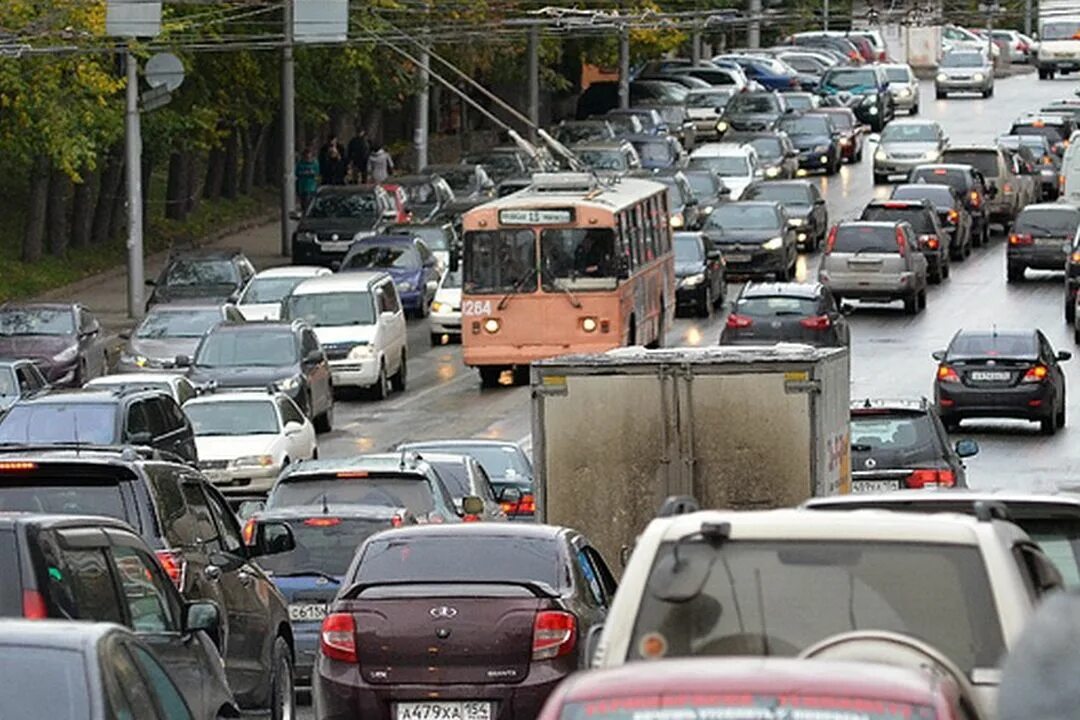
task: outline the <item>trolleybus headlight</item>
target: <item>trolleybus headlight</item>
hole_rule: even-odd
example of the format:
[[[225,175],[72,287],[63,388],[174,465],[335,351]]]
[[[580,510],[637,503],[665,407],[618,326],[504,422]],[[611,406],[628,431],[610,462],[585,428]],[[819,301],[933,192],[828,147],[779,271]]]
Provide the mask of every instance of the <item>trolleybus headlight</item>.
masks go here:
[[[598,323],[595,317],[586,317],[582,319],[581,324],[582,329],[586,332],[589,333],[595,332],[598,327]]]
[[[498,319],[492,318],[488,318],[484,323],[484,330],[490,334],[495,334],[500,330],[501,324]]]

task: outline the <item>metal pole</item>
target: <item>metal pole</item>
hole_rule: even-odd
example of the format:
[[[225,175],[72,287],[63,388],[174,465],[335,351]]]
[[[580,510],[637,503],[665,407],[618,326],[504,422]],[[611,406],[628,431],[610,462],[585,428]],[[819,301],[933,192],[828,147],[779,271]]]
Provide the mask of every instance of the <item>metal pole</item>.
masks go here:
[[[625,24],[620,27],[619,52],[619,83],[618,87],[619,101],[619,107],[623,109],[629,108],[630,104],[630,94],[629,90],[630,78],[630,53],[629,28]]]
[[[414,144],[416,155],[417,171],[421,170],[428,165],[428,149],[430,98],[429,80],[430,58],[426,46],[420,50],[419,56],[420,62],[418,69],[419,88],[416,95],[415,120]]]
[[[830,9],[830,0],[823,0],[823,31],[829,31]]]
[[[991,64],[991,72],[996,74],[998,64],[994,62],[993,55],[994,44],[992,35],[993,23],[993,17],[995,6],[993,2],[988,2],[987,7],[987,54]]]
[[[760,20],[762,12],[762,0],[750,0],[749,7],[750,22],[748,26],[747,45],[750,48],[755,49],[760,47]]]
[[[699,65],[701,61],[701,30],[699,26],[695,26],[691,33],[691,56],[693,65]]]
[[[291,253],[291,240],[295,228],[291,215],[296,209],[296,179],[295,170],[296,158],[295,135],[295,84],[293,47],[294,37],[294,0],[284,0],[284,44],[282,54],[281,85],[282,119],[282,152],[281,225],[280,251],[282,256],[288,257]]]
[[[143,298],[144,284],[143,227],[141,140],[138,75],[138,63],[129,46],[126,55],[126,91],[125,140],[128,225],[128,316],[139,320],[144,314],[144,302]]]
[[[529,28],[528,35],[528,66],[527,70],[528,80],[528,117],[532,125],[528,130],[528,135],[530,142],[536,143],[536,135],[535,128],[539,126],[539,28],[534,25]]]
[[[1030,38],[1032,31],[1033,13],[1032,0],[1025,0],[1025,14],[1024,27],[1025,29],[1024,34]]]

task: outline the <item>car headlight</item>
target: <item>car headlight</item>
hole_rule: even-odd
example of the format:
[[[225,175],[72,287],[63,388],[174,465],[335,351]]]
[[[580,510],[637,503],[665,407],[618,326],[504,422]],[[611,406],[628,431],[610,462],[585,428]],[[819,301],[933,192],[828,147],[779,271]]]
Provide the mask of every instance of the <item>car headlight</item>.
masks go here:
[[[235,458],[232,462],[233,467],[270,467],[274,465],[274,459],[272,455],[255,455],[253,456],[246,456]]]
[[[807,222],[805,218],[794,217],[789,219],[789,224],[794,227],[798,227],[803,225]]]
[[[885,161],[888,157],[887,153],[884,150],[880,149],[875,152],[874,159],[880,161]]]
[[[860,103],[863,105],[872,105],[876,104],[876,97],[869,95],[865,95]]]
[[[826,154],[829,150],[829,145],[819,145],[814,148],[813,152],[817,154]]]
[[[316,233],[306,232],[299,232],[295,235],[298,242],[312,243],[316,242],[317,238]]]
[[[706,276],[702,273],[688,276],[682,280],[682,284],[686,287],[694,287],[704,282]]]
[[[280,391],[288,393],[296,390],[301,386],[301,381],[299,377],[295,376],[280,381],[276,384]]]
[[[772,166],[765,169],[765,176],[772,178],[779,176],[781,171],[780,167],[776,166]]]
[[[672,228],[682,228],[685,222],[684,217],[682,213],[677,213],[670,216],[670,224]]]
[[[985,76],[982,72],[977,72],[973,74],[972,78],[974,82],[981,82],[985,80]]]
[[[777,250],[781,248],[783,244],[783,238],[779,236],[767,240],[762,246],[764,250]]]
[[[78,346],[70,346],[51,358],[55,364],[66,364],[74,361],[78,355]]]
[[[911,97],[913,91],[907,87],[903,87],[899,92],[899,96],[903,98]]]
[[[368,345],[355,345],[349,352],[347,358],[351,360],[360,360],[372,357],[374,354],[374,350],[372,346]]]
[[[403,281],[396,284],[397,290],[407,292],[412,290],[413,286],[412,282],[408,281]]]
[[[433,301],[430,307],[432,312],[437,313],[447,312],[451,309],[449,305],[443,303],[438,301]]]
[[[869,111],[868,109],[869,114],[874,115],[878,114],[878,109],[876,105],[869,107]]]
[[[935,150],[924,153],[924,160],[931,162],[936,162],[940,157],[940,152]]]
[[[948,80],[948,76],[944,73],[939,73],[936,77],[936,81],[939,82],[944,82]]]
[[[716,125],[716,130],[721,133],[726,132],[730,125],[724,120],[719,120]]]
[[[706,205],[703,209],[703,213],[707,215],[711,214],[714,210],[714,206],[710,205]]]

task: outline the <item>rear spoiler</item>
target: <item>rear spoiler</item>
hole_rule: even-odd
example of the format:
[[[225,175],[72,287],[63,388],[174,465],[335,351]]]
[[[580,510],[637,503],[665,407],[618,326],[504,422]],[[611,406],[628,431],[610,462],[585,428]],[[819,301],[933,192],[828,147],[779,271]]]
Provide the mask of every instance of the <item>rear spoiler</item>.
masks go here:
[[[537,597],[547,599],[559,597],[559,593],[548,584],[530,580],[515,580],[464,580],[442,581],[420,580],[385,581],[358,583],[353,584],[339,594],[339,599],[344,600],[355,599],[367,589],[378,587],[389,587],[423,585],[438,585],[442,586],[463,585],[510,585],[524,588]]]
[[[40,443],[36,444],[0,444],[0,454],[12,454],[27,455],[36,453],[63,452],[71,451],[77,454],[83,451],[94,453],[114,453],[122,460],[131,461],[139,459],[148,460],[160,460],[194,466],[195,464],[177,454],[164,450],[148,446],[130,445],[97,445],[85,443],[59,443],[51,444]],[[45,458],[49,461],[54,458]]]

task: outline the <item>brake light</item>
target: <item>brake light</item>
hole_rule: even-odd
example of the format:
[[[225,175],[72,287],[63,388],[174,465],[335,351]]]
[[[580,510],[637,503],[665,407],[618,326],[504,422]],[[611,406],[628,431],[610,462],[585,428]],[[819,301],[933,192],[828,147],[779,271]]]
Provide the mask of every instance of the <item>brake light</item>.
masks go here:
[[[943,364],[939,366],[937,373],[937,380],[940,382],[959,382],[960,378],[954,369],[946,365]]]
[[[325,658],[350,663],[358,663],[355,622],[351,613],[334,613],[327,616],[322,622],[320,637],[320,650]]]
[[[937,249],[939,246],[939,238],[935,235],[922,235],[919,239],[921,245],[929,249]]]
[[[531,493],[525,493],[518,502],[502,502],[501,506],[504,512],[508,515],[514,515],[535,514],[535,496]]]
[[[934,169],[933,174],[938,175],[945,175],[947,174],[947,170],[943,168],[938,168]]]
[[[828,315],[821,315],[817,316],[800,319],[800,325],[805,328],[820,331],[828,330],[831,326],[831,321]]]
[[[1071,254],[1070,259],[1072,263],[1080,263],[1080,251],[1075,251]]]
[[[1007,183],[1005,183],[1003,187],[1003,192],[1006,193],[1012,193],[1013,191],[1011,184]]]
[[[404,518],[399,514],[395,514],[391,519],[391,526],[395,528],[402,527],[404,523]]]
[[[738,314],[733,313],[728,316],[726,323],[726,327],[730,329],[740,329],[750,327],[753,323],[752,319]]]
[[[330,517],[313,517],[305,519],[303,525],[311,527],[333,527],[341,524],[341,519]]]
[[[253,546],[255,541],[255,535],[257,524],[255,518],[249,518],[245,523],[242,529],[242,539],[246,546]]]
[[[978,191],[972,190],[970,193],[970,201],[973,207],[978,208],[981,203],[981,197]]]
[[[6,461],[4,462],[0,462],[0,472],[22,472],[37,470],[37,464],[33,462],[13,461]]]
[[[470,523],[481,522],[481,517],[477,515],[473,514],[467,514],[462,517],[462,522],[466,523]]]
[[[1041,382],[1047,378],[1048,374],[1048,368],[1042,364],[1031,367],[1026,373],[1021,381],[1025,383],[1036,383]]]
[[[908,208],[908,204],[901,202],[886,202],[883,207],[890,209],[904,209]]]
[[[953,225],[958,224],[959,218],[959,212],[955,209],[949,209],[947,216],[948,222]]]
[[[896,241],[899,255],[903,258],[906,254],[907,244],[905,235],[902,229],[898,227],[896,230]]]
[[[1029,233],[1023,234],[1018,234],[1014,233],[1009,235],[1009,244],[1013,246],[1024,245],[1032,245],[1034,242],[1033,236]]]
[[[44,597],[39,591],[33,590],[24,590],[22,594],[22,606],[23,618],[33,620],[40,620],[48,618],[47,608]]]
[[[341,479],[360,479],[368,477],[368,471],[343,471],[337,473],[336,476]]]
[[[184,581],[186,575],[187,563],[182,554],[176,550],[158,550],[155,554],[162,568],[178,589],[183,589]]]
[[[955,485],[955,475],[952,470],[944,469],[919,469],[912,472],[906,480],[907,487],[912,488],[943,487],[951,487]]]
[[[577,629],[576,617],[569,612],[546,610],[537,613],[534,623],[532,654],[532,660],[542,660],[551,659],[569,654],[573,651],[576,643]]]
[[[829,253],[833,251],[837,237],[838,228],[834,225],[830,230],[826,243],[826,253]]]

